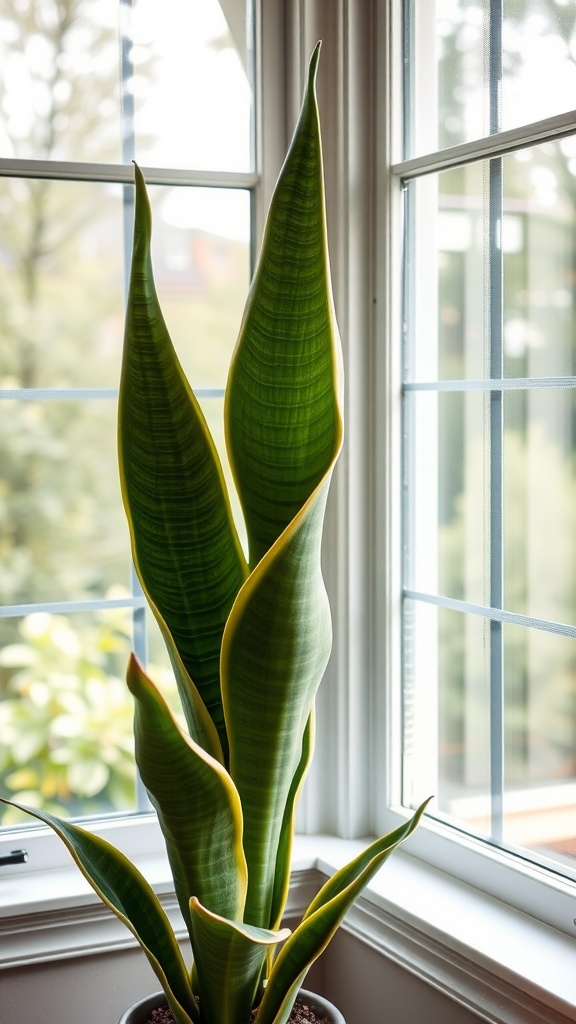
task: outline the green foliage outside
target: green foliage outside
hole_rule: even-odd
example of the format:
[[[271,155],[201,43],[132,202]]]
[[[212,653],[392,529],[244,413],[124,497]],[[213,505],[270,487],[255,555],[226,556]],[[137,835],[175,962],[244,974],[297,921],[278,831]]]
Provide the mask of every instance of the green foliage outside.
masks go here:
[[[40,809],[75,817],[84,815],[134,809],[136,776],[134,760],[133,701],[125,683],[125,669],[132,642],[131,610],[116,608],[74,617],[37,612],[20,619],[18,642],[0,648],[0,678],[4,677],[6,697],[0,704],[0,794]],[[155,664],[150,667],[169,703],[178,700],[172,672],[164,665]],[[5,826],[28,818],[2,805],[0,817]],[[113,592],[110,597],[123,596]]]
[[[133,707],[123,677],[131,629],[129,616],[124,609],[96,613],[93,622],[78,623],[64,616],[38,612],[21,620],[19,642],[5,646],[0,652],[0,671],[10,673],[6,697],[0,704],[0,729],[3,739],[0,757],[0,792],[34,806],[69,816],[132,808],[135,802],[135,777],[132,728]],[[6,809],[2,824],[25,819]]]

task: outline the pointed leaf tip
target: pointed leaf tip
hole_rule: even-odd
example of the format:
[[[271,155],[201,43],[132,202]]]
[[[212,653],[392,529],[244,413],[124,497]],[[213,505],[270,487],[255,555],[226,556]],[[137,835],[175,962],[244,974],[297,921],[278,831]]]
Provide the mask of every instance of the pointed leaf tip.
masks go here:
[[[316,83],[319,60],[322,43],[320,39],[317,43],[310,59],[309,66],[308,77],[309,87],[314,88]]]
[[[129,655],[128,667],[128,671],[134,671],[142,667],[138,658],[134,651],[131,651]]]

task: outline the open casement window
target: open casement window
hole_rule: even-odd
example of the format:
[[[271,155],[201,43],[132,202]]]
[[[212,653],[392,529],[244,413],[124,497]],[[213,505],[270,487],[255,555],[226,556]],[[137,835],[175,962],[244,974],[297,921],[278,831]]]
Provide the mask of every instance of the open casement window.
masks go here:
[[[404,257],[399,304],[401,308],[401,449],[401,595],[402,751],[398,755],[396,798],[406,808],[435,792],[429,822],[413,845],[436,863],[540,915],[568,932],[575,930],[569,902],[544,894],[575,895],[576,865],[576,111],[576,5],[549,0],[405,0],[396,27],[396,44],[404,59],[404,156],[391,167]]]
[[[123,676],[131,646],[170,690],[167,654],[132,573],[127,526],[121,504],[116,457],[116,403],[122,345],[124,300],[132,241],[133,159],[143,166],[154,211],[153,255],[158,289],[176,345],[223,455],[223,389],[250,279],[261,208],[262,152],[255,130],[255,43],[263,24],[250,0],[203,0],[197,3],[138,0],[44,0],[40,3],[3,5],[0,39],[0,336],[0,795],[76,818],[132,814],[149,809],[136,777],[132,747],[132,706]],[[10,832],[22,819],[3,807],[0,816],[1,853],[8,854],[16,844]]]

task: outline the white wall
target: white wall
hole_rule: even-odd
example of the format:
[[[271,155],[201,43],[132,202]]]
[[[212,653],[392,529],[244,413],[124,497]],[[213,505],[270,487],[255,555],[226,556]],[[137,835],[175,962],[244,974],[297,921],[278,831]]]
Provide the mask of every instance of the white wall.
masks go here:
[[[139,949],[93,955],[0,971],[0,1024],[100,1024],[117,1024],[121,1013],[132,1003],[146,994],[158,990],[159,986],[146,959]]]
[[[334,938],[324,958],[324,979],[325,993],[340,1009],[348,1024],[449,1024],[478,1024],[479,1017],[399,966],[390,961],[361,941],[341,929]]]

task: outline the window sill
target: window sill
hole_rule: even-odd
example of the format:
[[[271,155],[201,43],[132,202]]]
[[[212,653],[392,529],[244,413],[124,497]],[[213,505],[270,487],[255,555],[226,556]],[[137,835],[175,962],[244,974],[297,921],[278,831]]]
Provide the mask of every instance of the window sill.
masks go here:
[[[565,1024],[576,1021],[575,939],[400,850],[386,863],[345,918],[343,929],[486,1020],[506,1024]],[[324,876],[332,873],[363,848],[361,843],[323,838],[317,850],[316,867]]]
[[[343,930],[488,1020],[512,1024],[562,1024],[576,1019],[576,976],[574,972],[574,939],[431,867],[400,851],[388,862],[345,918]],[[136,942],[124,926],[104,907],[74,866],[49,872],[28,872],[0,879],[0,968],[15,967],[133,947]],[[295,845],[288,916],[299,916],[323,880],[359,852],[363,844],[329,837],[299,836]],[[183,937],[183,928],[164,857],[149,856],[139,859],[139,866],[154,887],[179,937]]]

